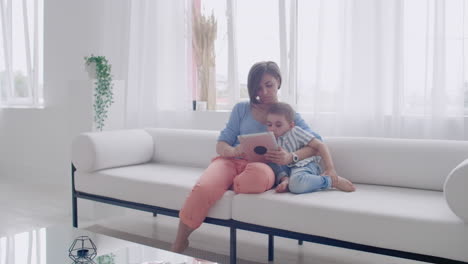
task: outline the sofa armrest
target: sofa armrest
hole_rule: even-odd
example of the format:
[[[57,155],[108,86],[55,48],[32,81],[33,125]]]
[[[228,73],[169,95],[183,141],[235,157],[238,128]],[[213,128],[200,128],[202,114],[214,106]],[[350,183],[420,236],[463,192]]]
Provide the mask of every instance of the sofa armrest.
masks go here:
[[[468,194],[467,190],[468,184],[468,158],[462,162],[455,168],[449,174],[445,181],[443,190],[446,201],[450,209],[460,218],[465,222],[468,223]]]
[[[98,132],[82,133],[73,140],[72,145],[72,161],[76,168],[80,171],[90,172],[103,169],[143,163],[147,162],[152,159],[154,146],[152,137],[144,130],[121,130]]]

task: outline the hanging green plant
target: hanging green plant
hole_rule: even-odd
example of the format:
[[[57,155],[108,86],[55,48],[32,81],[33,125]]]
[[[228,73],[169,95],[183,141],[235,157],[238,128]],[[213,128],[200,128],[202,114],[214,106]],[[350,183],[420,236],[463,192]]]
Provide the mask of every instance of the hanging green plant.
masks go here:
[[[115,264],[115,259],[116,255],[114,253],[110,253],[110,254],[100,256],[96,258],[97,262],[97,264]]]
[[[113,87],[111,71],[111,66],[107,60],[104,56],[94,56],[92,53],[91,56],[84,58],[87,66],[89,67],[93,62],[96,67],[96,77],[94,99],[94,121],[98,130],[102,132],[107,116],[108,110],[110,106],[113,102]]]

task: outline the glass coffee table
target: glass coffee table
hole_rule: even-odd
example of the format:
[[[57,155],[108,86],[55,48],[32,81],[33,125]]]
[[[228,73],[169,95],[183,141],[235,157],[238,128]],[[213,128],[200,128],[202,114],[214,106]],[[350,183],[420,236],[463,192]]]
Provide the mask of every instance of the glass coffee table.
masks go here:
[[[215,262],[207,261],[136,243],[123,240],[81,229],[74,228],[66,225],[43,228],[4,237],[0,237],[0,263],[16,264],[31,263],[35,264],[76,263],[119,264],[214,264]],[[93,242],[89,243],[88,239]]]

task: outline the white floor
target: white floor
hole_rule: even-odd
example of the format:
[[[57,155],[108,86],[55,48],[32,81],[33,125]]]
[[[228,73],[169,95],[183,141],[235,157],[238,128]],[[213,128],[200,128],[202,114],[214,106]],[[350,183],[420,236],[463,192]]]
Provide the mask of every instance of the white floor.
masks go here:
[[[71,202],[69,190],[57,186],[35,185],[20,183],[0,182],[0,237],[34,229],[36,228],[71,223],[70,208]],[[349,264],[354,263],[371,264],[415,264],[419,262],[315,244],[305,242],[301,247],[295,240],[275,238],[275,262],[267,262],[267,235],[243,231],[238,231],[238,255],[240,264],[267,263],[278,263],[287,264],[291,263],[306,264],[316,263],[321,264]],[[101,233],[131,241],[161,248],[168,248],[175,235],[177,223],[177,219],[160,215],[154,218],[150,213],[125,210],[120,216],[116,216],[114,212],[112,217],[103,219],[94,219],[90,223],[80,219],[80,227],[84,227],[97,233]],[[205,224],[190,237],[190,247],[184,254],[222,263],[226,262],[229,249],[229,230],[223,227]]]

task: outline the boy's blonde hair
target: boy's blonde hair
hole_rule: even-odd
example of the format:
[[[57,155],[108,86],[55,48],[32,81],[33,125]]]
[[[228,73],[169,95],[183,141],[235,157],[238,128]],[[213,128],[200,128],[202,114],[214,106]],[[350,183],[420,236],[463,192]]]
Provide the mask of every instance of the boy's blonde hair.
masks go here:
[[[285,116],[286,120],[290,123],[292,123],[294,120],[295,116],[295,112],[294,110],[289,104],[285,103],[277,102],[279,103],[274,103],[268,110],[268,114],[275,114]]]

